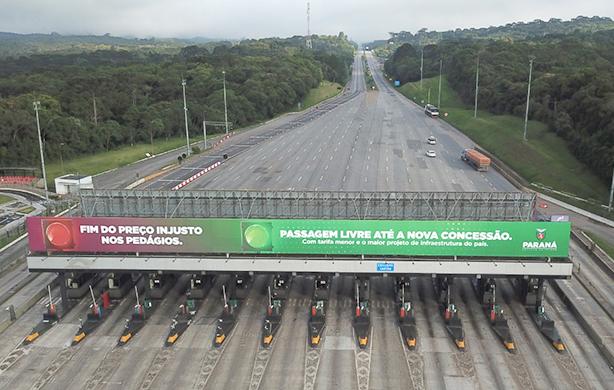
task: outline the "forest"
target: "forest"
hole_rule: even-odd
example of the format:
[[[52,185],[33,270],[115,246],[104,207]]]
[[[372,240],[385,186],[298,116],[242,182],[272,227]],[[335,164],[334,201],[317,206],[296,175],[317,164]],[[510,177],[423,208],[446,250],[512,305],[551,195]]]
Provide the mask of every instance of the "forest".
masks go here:
[[[324,79],[344,84],[349,78],[354,48],[345,35],[341,33],[337,36],[313,36],[313,50],[304,49],[304,38],[251,40],[232,45],[223,44],[212,48],[194,45],[184,47],[176,54],[137,51],[105,50],[72,54],[44,54],[0,59],[0,164],[6,166],[37,166],[39,158],[35,114],[32,101],[41,101],[40,120],[46,155],[51,160],[57,160],[61,152],[64,157],[81,155],[180,135],[185,131],[181,80],[185,78],[190,130],[195,134],[202,134],[202,120],[224,121],[223,72],[225,72],[229,118],[235,128],[266,120],[295,107],[308,92]]]
[[[568,34],[555,34],[522,40],[479,40],[473,39],[445,40],[422,47],[424,58],[424,78],[439,75],[439,60],[443,59],[443,74],[465,104],[473,105],[475,94],[475,78],[477,63],[479,56],[479,108],[497,114],[511,114],[524,117],[529,71],[529,59],[533,58],[533,67],[530,112],[528,117],[546,123],[550,129],[565,140],[573,154],[581,161],[589,166],[607,185],[611,179],[614,162],[614,30],[592,32],[575,32]],[[385,72],[404,83],[420,79],[420,62],[421,48],[405,43],[399,47],[385,63]]]

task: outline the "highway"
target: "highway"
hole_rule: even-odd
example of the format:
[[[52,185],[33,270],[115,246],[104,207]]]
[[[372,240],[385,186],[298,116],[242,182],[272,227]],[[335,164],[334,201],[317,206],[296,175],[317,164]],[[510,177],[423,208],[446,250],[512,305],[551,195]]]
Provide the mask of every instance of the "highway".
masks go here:
[[[222,164],[224,169],[216,168],[184,189],[271,189],[353,191],[513,191],[514,187],[494,171],[478,172],[460,160],[461,150],[474,146],[470,141],[441,120],[428,117],[418,108],[384,84],[378,72],[375,77],[381,91],[360,94],[355,98],[318,118],[255,147],[248,148]],[[366,91],[361,59],[357,56],[350,91]],[[169,188],[178,183],[167,176],[163,176],[158,180],[149,184],[147,188]],[[202,160],[209,161],[207,157],[198,157],[188,162],[192,166],[204,166]],[[436,158],[425,157],[425,151],[432,148],[438,154]],[[427,138],[432,135],[437,138],[437,145],[427,145]],[[238,140],[230,139],[229,144],[243,144],[243,139]]]
[[[353,277],[341,276],[333,278],[326,329],[321,347],[312,350],[306,343],[308,310],[314,279],[298,275],[293,281],[282,324],[270,351],[260,348],[260,331],[265,313],[267,276],[256,276],[233,333],[220,350],[211,347],[216,319],[222,308],[219,281],[205,299],[195,321],[172,349],[161,348],[182,293],[180,283],[168,294],[143,330],[126,347],[116,347],[117,340],[136,300],[131,294],[123,300],[101,327],[76,347],[67,347],[89,303],[84,299],[64,320],[41,338],[5,371],[0,368],[0,388],[116,389],[121,388],[150,389],[186,388],[273,389],[423,389],[499,388],[526,389],[558,388],[607,389],[614,380],[613,374],[578,322],[558,296],[549,291],[546,306],[570,351],[560,354],[540,334],[523,305],[515,297],[512,285],[508,280],[499,281],[499,295],[518,350],[516,354],[508,353],[494,334],[468,280],[459,280],[457,301],[466,332],[467,350],[459,353],[446,332],[429,278],[413,279],[411,290],[417,316],[418,346],[414,352],[404,347],[396,322],[392,278],[376,277],[371,280],[371,315],[373,330],[369,349],[361,352],[356,346],[351,324],[353,312]],[[441,120],[429,118],[417,107],[384,83],[375,61],[368,57],[379,90],[366,92],[361,59],[358,55],[346,93],[350,100],[321,114],[308,113],[288,115],[229,139],[222,148],[241,145],[257,136],[311,114],[303,125],[287,129],[273,137],[232,150],[227,160],[183,189],[268,189],[366,191],[513,191],[514,187],[496,172],[478,173],[459,159],[461,150],[474,144]],[[6,357],[39,318],[40,305],[31,310],[3,334],[0,361]],[[162,175],[142,188],[168,189],[178,184],[187,173],[200,169],[215,160],[203,155],[190,158],[181,169]],[[605,294],[612,291],[605,279],[596,279]],[[437,146],[428,146],[425,139],[432,134],[438,139]],[[439,156],[430,159],[423,154],[433,148]],[[581,272],[596,273],[593,268]]]

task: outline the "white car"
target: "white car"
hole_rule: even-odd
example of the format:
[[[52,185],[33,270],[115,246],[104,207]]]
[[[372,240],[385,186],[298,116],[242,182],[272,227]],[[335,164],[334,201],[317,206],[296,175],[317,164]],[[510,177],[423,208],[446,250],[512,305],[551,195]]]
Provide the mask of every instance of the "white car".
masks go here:
[[[430,145],[436,145],[437,142],[435,137],[434,136],[430,136],[427,140],[427,143]]]
[[[431,117],[438,117],[439,115],[439,111],[437,107],[431,104],[427,104],[425,107],[425,114]]]
[[[426,156],[429,157],[433,158],[436,157],[436,152],[433,150],[427,150],[426,152]]]

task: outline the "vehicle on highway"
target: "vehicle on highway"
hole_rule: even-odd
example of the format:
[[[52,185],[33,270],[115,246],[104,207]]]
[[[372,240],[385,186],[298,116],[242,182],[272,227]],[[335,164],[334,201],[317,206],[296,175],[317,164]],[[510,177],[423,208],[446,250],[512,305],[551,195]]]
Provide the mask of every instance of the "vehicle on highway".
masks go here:
[[[431,117],[438,117],[439,115],[439,111],[437,107],[431,104],[427,104],[425,107],[425,114],[430,116]]]
[[[491,159],[483,154],[474,149],[465,149],[461,154],[461,159],[474,167],[478,171],[487,171],[491,163]]]
[[[428,136],[427,143],[430,145],[436,145],[437,142],[435,137],[434,136],[430,136],[429,138]]]
[[[429,157],[433,158],[436,157],[436,152],[433,150],[427,150],[426,152],[426,156]]]

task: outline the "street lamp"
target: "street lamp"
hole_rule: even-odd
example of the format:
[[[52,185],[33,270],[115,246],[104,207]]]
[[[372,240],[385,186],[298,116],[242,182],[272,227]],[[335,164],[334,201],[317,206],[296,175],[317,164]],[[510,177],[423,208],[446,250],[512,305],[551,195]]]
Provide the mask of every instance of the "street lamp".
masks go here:
[[[440,58],[439,77],[438,96],[438,105],[437,103],[438,108],[441,108],[441,98],[442,80],[442,58]]]
[[[423,50],[424,48],[422,46],[421,50],[421,54],[420,71],[420,90],[422,90],[423,78]]]
[[[41,107],[40,101],[33,101],[33,105],[36,115],[36,119],[38,135],[41,163],[45,192],[45,198],[48,203],[49,200],[48,187],[45,167],[43,147],[41,132],[40,126],[39,111]]]
[[[188,112],[186,98],[186,83],[185,79],[182,79],[183,100],[184,106],[184,111],[185,129],[186,135],[187,149],[186,156],[190,156],[190,145],[189,138],[188,117]]]
[[[225,124],[226,136],[228,133],[228,125],[227,106],[227,98],[225,80],[225,71],[223,71],[223,91],[224,99],[225,119]]]
[[[531,86],[532,74],[532,70],[533,62],[535,58],[534,56],[529,56],[529,75],[528,86],[527,95],[526,110],[525,115],[524,132],[523,137],[524,141],[527,141],[527,136],[528,118],[529,110],[530,96]]]
[[[614,169],[613,171],[612,178],[612,182],[610,191],[610,195],[608,208],[608,212],[611,212],[614,195]]]
[[[479,55],[478,53],[477,60],[476,68],[475,87],[475,93],[474,114],[474,118],[477,118],[478,99],[479,87],[479,66],[480,64]]]
[[[60,148],[59,147],[60,153],[60,155],[61,169],[63,175],[65,171],[64,170],[63,159],[62,150],[63,149],[62,147],[66,144],[62,142],[62,143],[59,144]]]

